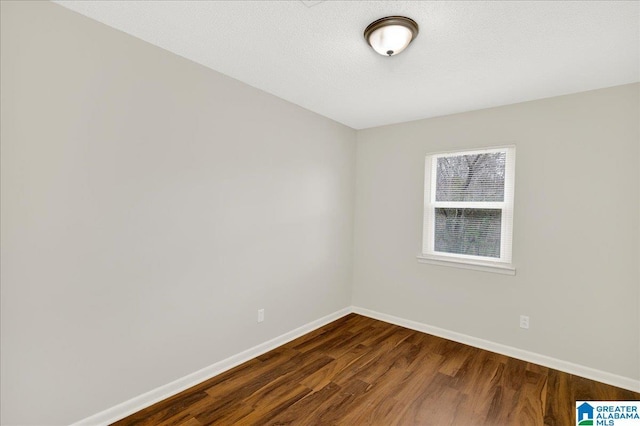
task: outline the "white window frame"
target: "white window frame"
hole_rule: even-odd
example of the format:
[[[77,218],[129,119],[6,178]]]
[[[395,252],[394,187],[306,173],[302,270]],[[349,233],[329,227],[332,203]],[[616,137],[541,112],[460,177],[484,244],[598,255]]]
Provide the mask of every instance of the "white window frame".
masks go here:
[[[423,235],[422,254],[417,257],[421,263],[426,263],[492,272],[515,275],[515,268],[512,263],[513,215],[515,180],[515,145],[504,146],[481,149],[463,150],[440,153],[433,153],[426,156],[425,163]],[[437,163],[439,158],[455,156],[491,153],[506,152],[505,173],[504,202],[448,202],[436,201]],[[501,237],[500,258],[468,255],[435,251],[435,212],[437,208],[453,208],[498,209],[502,210],[501,221]]]

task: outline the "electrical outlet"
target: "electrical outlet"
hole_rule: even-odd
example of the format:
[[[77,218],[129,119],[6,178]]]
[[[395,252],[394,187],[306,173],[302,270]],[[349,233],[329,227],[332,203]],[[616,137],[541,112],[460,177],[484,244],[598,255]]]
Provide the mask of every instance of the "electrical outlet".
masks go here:
[[[259,309],[258,312],[258,317],[257,319],[258,323],[259,323],[264,321],[264,309]]]
[[[520,328],[527,329],[529,329],[529,316],[523,315],[521,315],[520,318]]]

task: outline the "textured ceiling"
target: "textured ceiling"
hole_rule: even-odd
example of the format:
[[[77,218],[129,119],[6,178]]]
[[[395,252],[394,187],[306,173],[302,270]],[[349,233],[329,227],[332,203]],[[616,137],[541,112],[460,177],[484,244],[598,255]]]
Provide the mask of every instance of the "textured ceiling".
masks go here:
[[[560,95],[640,81],[640,2],[554,1],[300,1],[103,1],[56,1],[61,5],[296,104],[354,128],[359,129]],[[419,23],[420,34],[404,53],[390,58],[378,55],[363,41],[362,32],[371,21],[387,15],[407,15]]]

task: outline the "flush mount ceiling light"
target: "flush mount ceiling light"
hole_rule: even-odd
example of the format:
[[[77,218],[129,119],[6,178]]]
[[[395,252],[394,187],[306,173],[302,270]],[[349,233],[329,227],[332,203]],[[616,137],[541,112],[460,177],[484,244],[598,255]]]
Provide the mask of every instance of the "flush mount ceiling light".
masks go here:
[[[378,53],[385,56],[393,56],[403,51],[417,36],[419,31],[418,24],[410,18],[399,16],[389,16],[377,20],[368,25],[364,32],[364,36],[370,46]]]

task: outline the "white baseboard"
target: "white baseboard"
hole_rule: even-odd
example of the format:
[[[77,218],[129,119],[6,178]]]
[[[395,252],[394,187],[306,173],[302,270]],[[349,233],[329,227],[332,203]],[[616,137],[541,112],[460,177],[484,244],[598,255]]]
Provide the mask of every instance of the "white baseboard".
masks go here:
[[[350,306],[304,325],[284,334],[162,386],[77,422],[71,426],[95,426],[108,425],[200,383],[258,356],[278,347],[350,313],[354,313],[475,347],[551,368],[640,393],[640,381],[528,351],[417,322],[355,306]]]
[[[347,307],[297,328],[268,341],[258,345],[183,377],[119,404],[75,423],[71,426],[89,426],[108,425],[200,383],[258,356],[278,347],[350,313],[352,308]]]
[[[640,392],[640,380],[633,379],[547,356],[478,338],[418,322],[401,318],[359,307],[352,306],[352,312],[365,316],[450,340],[508,356],[554,369],[633,391]]]

